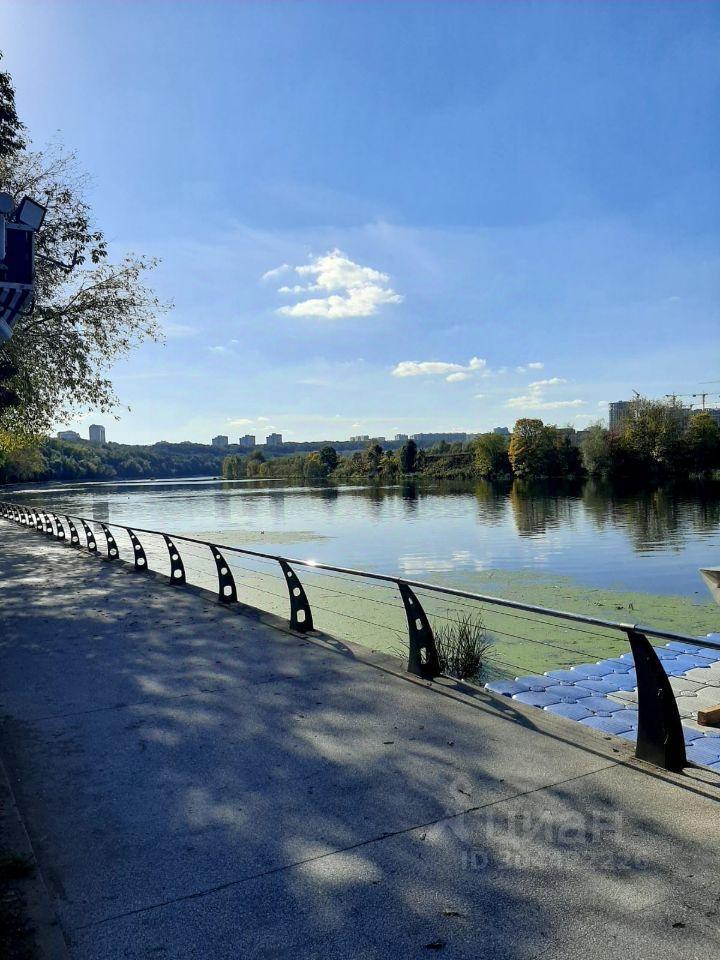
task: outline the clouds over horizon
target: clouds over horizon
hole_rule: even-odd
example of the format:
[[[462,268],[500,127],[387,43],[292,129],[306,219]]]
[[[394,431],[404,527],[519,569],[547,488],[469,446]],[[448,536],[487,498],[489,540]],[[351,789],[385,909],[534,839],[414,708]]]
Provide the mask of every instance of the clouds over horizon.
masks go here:
[[[587,401],[580,399],[553,400],[546,397],[546,391],[548,387],[553,387],[567,383],[566,379],[559,377],[553,377],[531,382],[528,386],[530,393],[510,398],[506,401],[505,406],[512,409],[535,410],[541,410],[546,411],[580,407],[586,405]]]
[[[447,382],[458,382],[468,379],[475,373],[481,373],[487,370],[487,360],[473,356],[466,366],[454,362],[434,361],[402,361],[396,364],[391,372],[393,376],[401,378],[423,376],[443,376]]]
[[[291,272],[306,282],[280,286],[278,292],[285,295],[298,296],[302,298],[292,305],[278,308],[276,312],[281,315],[302,318],[342,319],[374,316],[380,307],[387,304],[400,304],[405,298],[391,288],[389,276],[371,267],[361,265],[336,248],[321,256],[312,257],[307,264],[293,267],[288,264],[266,271],[261,280],[274,279]],[[317,293],[323,296],[304,297],[309,293]]]

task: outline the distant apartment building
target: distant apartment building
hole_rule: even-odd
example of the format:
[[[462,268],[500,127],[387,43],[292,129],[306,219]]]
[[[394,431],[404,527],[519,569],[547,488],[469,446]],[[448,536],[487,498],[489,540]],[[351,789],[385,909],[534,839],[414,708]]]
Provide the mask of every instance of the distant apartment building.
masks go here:
[[[214,437],[213,436],[211,443],[213,447],[220,448],[227,448],[229,444],[229,439],[227,435],[219,435]]]
[[[367,442],[371,439],[369,435],[357,435],[349,437],[349,442]]]
[[[61,440],[72,441],[80,441],[81,438],[79,433],[73,430],[67,430],[63,431],[59,431],[57,434],[57,438]]]
[[[239,438],[238,443],[239,447],[243,449],[253,449],[256,445],[256,435],[245,435]]]
[[[617,401],[609,403],[609,429],[613,432],[619,432],[630,414],[631,408],[631,401]]]
[[[106,435],[104,426],[94,424],[96,425],[90,425],[89,430],[89,443],[96,445],[104,445],[106,442]]]
[[[394,441],[399,442],[404,442],[408,440],[409,436],[406,434],[401,433],[397,433],[394,437]]]
[[[492,432],[493,434],[505,437],[510,437],[511,433],[510,429],[506,426],[497,427],[493,428]]]
[[[458,442],[466,442],[468,437],[466,432],[450,432],[446,433],[416,433],[411,436],[418,446],[428,447],[441,442],[453,443]]]
[[[707,408],[703,411],[693,411],[696,412],[703,412],[709,415],[720,428],[720,408]]]
[[[282,434],[278,433],[270,433],[266,438],[266,445],[269,447],[277,447],[283,444],[283,439]]]

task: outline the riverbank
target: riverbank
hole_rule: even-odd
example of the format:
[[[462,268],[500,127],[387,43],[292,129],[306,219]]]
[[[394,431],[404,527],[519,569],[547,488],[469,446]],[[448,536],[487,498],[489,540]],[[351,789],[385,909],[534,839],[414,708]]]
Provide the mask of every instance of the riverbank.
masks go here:
[[[720,932],[713,908],[720,840],[717,777],[701,771],[656,776],[631,760],[629,747],[522,705],[449,685],[414,683],[393,661],[348,645],[302,637],[205,600],[202,595],[100,560],[6,523],[0,523],[0,605],[3,671],[0,746],[72,960],[115,960],[117,956],[234,959],[241,955],[255,958],[409,960],[437,951],[460,960],[486,955],[505,960],[551,955],[556,960],[704,955],[720,945]]]

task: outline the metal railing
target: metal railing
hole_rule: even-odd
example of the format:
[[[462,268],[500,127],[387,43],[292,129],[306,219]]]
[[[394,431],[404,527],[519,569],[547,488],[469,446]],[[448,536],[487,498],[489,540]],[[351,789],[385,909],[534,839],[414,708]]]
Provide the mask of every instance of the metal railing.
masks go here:
[[[624,623],[472,592],[428,582],[272,554],[176,534],[67,514],[60,514],[14,502],[0,501],[0,517],[11,520],[109,561],[121,560],[120,549],[111,529],[123,530],[129,541],[134,569],[139,572],[149,570],[148,555],[138,535],[160,538],[167,551],[170,584],[181,585],[187,583],[186,568],[178,544],[200,546],[214,562],[217,580],[217,598],[220,603],[231,604],[239,601],[237,585],[225,553],[278,563],[286,588],[290,609],[289,627],[302,634],[314,630],[313,612],[307,593],[294,568],[301,567],[307,571],[389,585],[398,591],[405,617],[408,652],[407,671],[423,679],[431,680],[441,675],[440,660],[430,620],[417,592],[454,600],[480,603],[520,620],[529,619],[520,614],[534,614],[575,632],[599,636],[583,628],[591,627],[626,637],[630,644],[636,672],[638,695],[638,720],[636,757],[666,769],[679,770],[688,765],[682,724],[672,686],[649,637],[720,650],[720,643],[635,623]],[[593,656],[586,651],[571,649],[550,641],[506,635],[517,640],[541,643],[549,648]],[[101,527],[106,545],[102,554],[92,525]],[[343,614],[354,620],[382,628],[380,624]],[[83,544],[77,527],[83,530]],[[376,603],[391,605],[385,601],[372,600]],[[334,589],[335,594],[350,596]]]

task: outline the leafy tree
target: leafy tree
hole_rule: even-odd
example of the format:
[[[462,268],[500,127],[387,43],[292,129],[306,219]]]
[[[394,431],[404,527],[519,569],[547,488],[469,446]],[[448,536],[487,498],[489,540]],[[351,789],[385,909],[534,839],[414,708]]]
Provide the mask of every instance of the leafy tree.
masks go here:
[[[582,462],[580,449],[572,443],[568,432],[549,425],[546,429],[552,439],[553,447],[553,455],[548,476],[567,477],[576,477],[582,473]]]
[[[229,455],[224,458],[222,465],[222,474],[223,478],[233,480],[245,478],[245,463],[242,458],[236,455]]]
[[[14,91],[11,79],[7,72],[0,71],[0,161],[7,157],[11,156],[23,149],[25,145],[24,128],[19,119],[16,112]],[[0,51],[0,62],[3,55]]]
[[[103,233],[94,225],[91,211],[84,197],[85,182],[74,155],[55,144],[43,150],[30,150],[16,115],[13,90],[7,74],[0,74],[0,186],[18,200],[27,193],[47,207],[47,214],[36,243],[37,254],[35,307],[32,315],[19,318],[12,340],[0,348],[0,355],[13,372],[3,385],[5,391],[0,409],[0,441],[8,445],[13,437],[35,438],[56,422],[68,421],[82,408],[111,412],[119,402],[106,373],[114,362],[146,338],[161,339],[156,317],[163,307],[143,281],[154,260],[129,255],[119,262],[111,262]]]
[[[493,478],[511,475],[511,466],[508,454],[508,442],[506,438],[500,435],[492,433],[485,433],[474,439],[470,446],[474,456],[475,469],[479,476],[485,478]]]
[[[321,448],[319,452],[319,457],[325,468],[327,474],[335,470],[338,464],[338,456],[334,447],[328,445]]]
[[[622,440],[632,458],[636,460],[642,469],[652,472],[669,472],[682,465],[685,453],[684,446],[684,433],[687,416],[679,401],[673,399],[668,402],[655,401],[641,397],[632,401],[628,417],[625,422],[622,434]]]
[[[603,476],[611,473],[611,434],[601,423],[594,423],[587,428],[581,441],[580,447],[583,464],[588,473],[594,476]]]
[[[403,474],[409,474],[414,473],[417,467],[418,450],[416,443],[413,439],[409,439],[403,443],[400,449],[399,460],[400,469]]]
[[[328,470],[319,452],[312,452],[305,458],[303,468],[303,474],[306,479],[311,480],[316,480],[323,479],[327,476]]]
[[[556,460],[553,434],[539,419],[523,418],[516,422],[508,450],[508,455],[514,474],[518,477],[546,477],[553,474]]]
[[[703,411],[694,414],[690,419],[685,436],[689,468],[691,472],[702,473],[708,473],[716,469],[720,469],[720,427],[709,414]]]
[[[263,468],[266,462],[266,459],[261,450],[256,450],[251,453],[246,462],[246,474],[248,478],[258,477],[263,475]]]
[[[367,448],[365,453],[368,466],[368,470],[371,475],[377,475],[380,471],[380,466],[383,454],[383,448],[377,443],[370,443]]]

